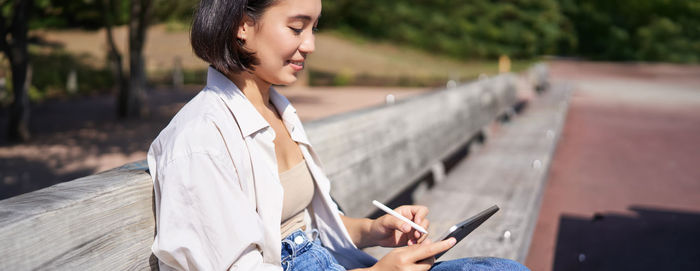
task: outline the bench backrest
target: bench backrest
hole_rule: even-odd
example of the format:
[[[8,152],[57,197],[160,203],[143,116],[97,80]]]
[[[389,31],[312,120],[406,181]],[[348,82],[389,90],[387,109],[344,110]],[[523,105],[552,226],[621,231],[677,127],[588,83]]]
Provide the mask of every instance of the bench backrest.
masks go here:
[[[429,171],[430,166],[439,161],[462,145],[481,129],[517,102],[514,74],[504,74],[495,77],[469,83],[450,89],[432,92],[395,103],[340,115],[306,124],[306,130],[333,184],[332,194],[347,214],[354,216],[366,216],[374,209],[369,206],[372,199],[388,201],[400,191],[412,184],[415,179]],[[157,268],[157,262],[149,250],[155,233],[152,184],[143,160],[133,164],[0,201],[0,270],[67,269],[125,270]]]
[[[314,148],[321,158],[324,169],[332,183],[332,195],[347,214],[358,217],[368,216],[373,210],[371,201],[375,199],[384,202],[388,202],[420,176],[429,171],[431,167],[462,146],[485,126],[514,105],[517,101],[514,75],[503,75],[493,78],[465,84],[458,87],[429,93],[388,106],[377,107],[325,119],[305,125]]]

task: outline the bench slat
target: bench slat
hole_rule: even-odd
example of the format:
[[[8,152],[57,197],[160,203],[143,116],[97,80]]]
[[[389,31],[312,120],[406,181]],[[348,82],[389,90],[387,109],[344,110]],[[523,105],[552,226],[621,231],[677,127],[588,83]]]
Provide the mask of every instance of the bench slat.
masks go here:
[[[144,171],[124,170],[116,170],[82,178],[30,193],[11,198],[0,202],[0,235],[4,241],[0,249],[0,270],[61,269],[99,270],[114,269],[119,270],[128,269],[133,265],[149,266],[150,248],[154,234],[154,220],[152,204],[152,183],[148,174]]]

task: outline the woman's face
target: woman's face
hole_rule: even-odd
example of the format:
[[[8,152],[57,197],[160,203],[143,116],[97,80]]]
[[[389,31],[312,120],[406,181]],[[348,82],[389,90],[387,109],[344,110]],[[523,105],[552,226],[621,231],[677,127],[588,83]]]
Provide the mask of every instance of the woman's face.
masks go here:
[[[321,0],[281,0],[267,9],[254,25],[245,19],[238,31],[238,38],[245,40],[245,49],[254,52],[260,63],[254,66],[253,74],[260,79],[270,84],[285,85],[293,83],[297,80],[296,73],[303,69],[306,57],[315,50],[314,31],[319,19],[322,7]]]

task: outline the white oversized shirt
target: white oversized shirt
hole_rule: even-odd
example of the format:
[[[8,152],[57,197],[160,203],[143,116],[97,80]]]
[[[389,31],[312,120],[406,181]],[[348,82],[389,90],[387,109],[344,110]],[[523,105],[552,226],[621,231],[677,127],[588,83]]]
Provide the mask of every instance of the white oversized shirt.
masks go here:
[[[207,86],[182,108],[154,141],[149,150],[147,159],[155,190],[156,234],[152,249],[162,270],[281,270],[281,240],[280,231],[283,190],[279,180],[274,144],[275,132],[236,86],[224,75],[210,67],[208,71]],[[377,260],[356,248],[341,220],[337,206],[330,197],[330,183],[319,165],[319,161],[310,144],[295,110],[286,98],[271,88],[270,99],[280,114],[292,139],[297,142],[315,180],[316,190],[311,203],[314,227],[319,230],[319,238],[342,265],[349,269],[370,266]]]

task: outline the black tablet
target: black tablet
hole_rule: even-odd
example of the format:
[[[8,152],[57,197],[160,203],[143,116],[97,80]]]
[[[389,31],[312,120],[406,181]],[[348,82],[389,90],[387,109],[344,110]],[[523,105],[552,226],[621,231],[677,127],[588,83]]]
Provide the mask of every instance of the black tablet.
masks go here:
[[[469,218],[451,227],[439,240],[443,240],[447,239],[451,237],[455,237],[457,242],[459,242],[499,210],[499,208],[496,204],[492,206],[476,215]],[[434,255],[437,260],[441,256],[447,251]]]

